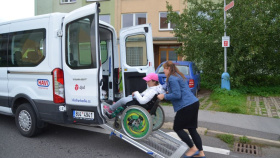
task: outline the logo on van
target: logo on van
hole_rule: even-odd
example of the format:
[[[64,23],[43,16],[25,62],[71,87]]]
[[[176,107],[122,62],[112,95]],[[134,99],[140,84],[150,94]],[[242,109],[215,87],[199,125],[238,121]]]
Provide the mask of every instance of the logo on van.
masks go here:
[[[77,84],[76,83],[75,88],[76,92],[79,88],[81,90],[85,89],[85,84],[84,86],[80,86]]]
[[[50,80],[44,79],[37,79],[37,85],[40,87],[49,87],[50,82],[48,81]]]

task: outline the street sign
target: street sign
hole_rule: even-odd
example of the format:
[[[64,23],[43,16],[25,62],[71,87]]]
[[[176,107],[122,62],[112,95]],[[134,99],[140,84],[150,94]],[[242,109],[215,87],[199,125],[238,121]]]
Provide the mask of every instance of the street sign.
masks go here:
[[[224,11],[226,11],[233,7],[234,5],[234,1],[231,2],[227,5],[224,7]]]
[[[222,47],[230,47],[230,37],[228,36],[223,36],[222,39]]]

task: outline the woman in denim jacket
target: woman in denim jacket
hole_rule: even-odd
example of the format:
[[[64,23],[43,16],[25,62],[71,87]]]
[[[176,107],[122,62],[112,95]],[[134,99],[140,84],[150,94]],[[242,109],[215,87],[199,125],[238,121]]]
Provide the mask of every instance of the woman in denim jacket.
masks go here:
[[[200,157],[205,158],[205,155],[203,151],[201,138],[200,137],[196,130],[197,126],[197,122],[199,106],[199,102],[197,98],[193,94],[190,89],[188,85],[187,80],[183,74],[178,70],[174,63],[168,61],[163,65],[164,69],[164,72],[167,78],[166,85],[167,90],[166,94],[159,94],[157,99],[163,100],[163,99],[171,101],[173,105],[174,110],[176,113],[173,129],[177,134],[190,148],[188,152],[184,156],[184,158],[196,157]],[[193,140],[193,143],[188,135],[188,134],[183,130],[187,128]]]

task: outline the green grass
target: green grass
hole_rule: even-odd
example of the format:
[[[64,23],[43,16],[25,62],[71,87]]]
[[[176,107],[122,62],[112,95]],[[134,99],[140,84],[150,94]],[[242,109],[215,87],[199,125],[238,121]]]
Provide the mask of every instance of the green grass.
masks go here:
[[[243,144],[250,144],[251,142],[251,140],[245,136],[239,138],[239,142]]]
[[[217,135],[217,137],[218,138],[226,143],[230,145],[233,145],[235,141],[234,136],[229,134],[221,134]]]
[[[210,99],[213,103],[213,105],[208,109],[217,111],[234,113],[247,114],[247,108],[246,104],[247,100],[247,95],[240,93],[237,91],[232,90],[230,91],[223,89],[215,89],[213,93],[210,95]]]

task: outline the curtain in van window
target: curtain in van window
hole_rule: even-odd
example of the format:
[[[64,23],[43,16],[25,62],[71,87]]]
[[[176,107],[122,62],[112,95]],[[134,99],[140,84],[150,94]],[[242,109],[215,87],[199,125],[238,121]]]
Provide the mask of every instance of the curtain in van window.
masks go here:
[[[148,64],[147,54],[146,39],[145,35],[141,34],[142,35],[136,35],[130,36],[126,38],[126,63],[131,66],[144,66]]]

